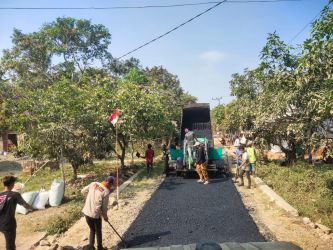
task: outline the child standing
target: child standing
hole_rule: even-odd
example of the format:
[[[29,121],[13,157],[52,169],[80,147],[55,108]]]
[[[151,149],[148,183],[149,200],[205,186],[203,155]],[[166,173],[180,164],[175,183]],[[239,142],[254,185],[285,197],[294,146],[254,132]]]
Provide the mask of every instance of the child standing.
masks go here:
[[[147,174],[150,175],[153,165],[154,151],[151,144],[149,144],[148,143],[147,148],[145,155],[146,162],[147,168]]]

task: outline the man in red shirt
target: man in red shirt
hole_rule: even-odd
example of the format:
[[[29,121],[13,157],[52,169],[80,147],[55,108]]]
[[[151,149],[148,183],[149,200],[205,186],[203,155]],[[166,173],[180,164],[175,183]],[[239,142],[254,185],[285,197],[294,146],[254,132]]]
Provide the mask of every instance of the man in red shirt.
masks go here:
[[[148,144],[148,149],[146,151],[145,156],[147,168],[147,174],[150,175],[153,165],[154,151],[151,144]]]

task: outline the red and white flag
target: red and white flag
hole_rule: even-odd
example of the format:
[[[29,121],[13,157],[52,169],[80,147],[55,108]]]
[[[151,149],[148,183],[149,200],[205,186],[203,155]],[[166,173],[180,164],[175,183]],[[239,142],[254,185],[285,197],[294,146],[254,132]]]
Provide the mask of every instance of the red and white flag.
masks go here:
[[[109,122],[114,125],[118,122],[120,113],[120,111],[117,107],[117,109],[115,109],[108,119]]]

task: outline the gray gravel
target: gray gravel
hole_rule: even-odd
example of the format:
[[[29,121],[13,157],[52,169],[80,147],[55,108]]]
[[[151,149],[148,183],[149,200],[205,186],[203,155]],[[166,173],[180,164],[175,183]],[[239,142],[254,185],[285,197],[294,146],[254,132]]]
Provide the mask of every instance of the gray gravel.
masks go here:
[[[230,179],[213,179],[209,185],[198,184],[195,179],[185,179],[168,177],[161,185],[146,204],[141,212],[124,236],[125,240],[133,247],[164,246],[180,244],[192,244],[200,241],[211,240],[221,243],[224,242],[242,242],[265,241],[264,237],[260,234],[255,224],[245,208],[236,189]]]

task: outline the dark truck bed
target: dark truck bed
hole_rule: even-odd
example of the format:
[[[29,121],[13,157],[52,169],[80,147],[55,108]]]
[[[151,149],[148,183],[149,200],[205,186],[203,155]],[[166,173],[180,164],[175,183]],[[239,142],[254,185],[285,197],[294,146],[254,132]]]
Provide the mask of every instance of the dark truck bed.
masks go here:
[[[208,140],[208,164],[207,169],[210,176],[214,176],[219,175],[223,172],[224,166],[222,156],[222,148],[214,148],[213,138],[212,133],[210,111],[210,107],[208,103],[201,103],[197,104],[193,104],[184,106],[182,112],[181,129],[179,145],[181,146],[177,149],[173,148],[170,149],[171,160],[169,165],[172,169],[176,170],[177,174],[181,174],[185,177],[196,176],[196,173],[194,169],[189,170],[185,167],[181,169],[177,169],[175,161],[179,158],[177,157],[184,158],[184,147],[185,128],[187,128],[192,131],[193,131],[196,137],[201,140]]]
[[[184,140],[185,134],[184,130],[187,128],[193,131],[197,138],[207,138],[209,142],[210,147],[214,147],[213,142],[211,124],[210,111],[210,107],[208,103],[201,103],[195,104],[187,105],[183,107],[182,115],[181,128],[181,145]]]

